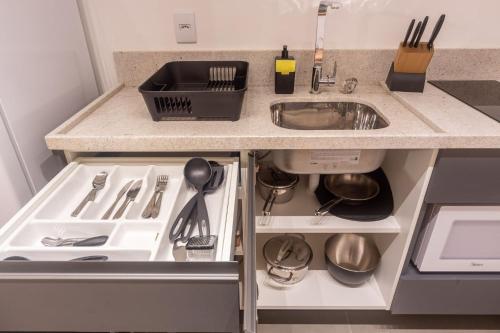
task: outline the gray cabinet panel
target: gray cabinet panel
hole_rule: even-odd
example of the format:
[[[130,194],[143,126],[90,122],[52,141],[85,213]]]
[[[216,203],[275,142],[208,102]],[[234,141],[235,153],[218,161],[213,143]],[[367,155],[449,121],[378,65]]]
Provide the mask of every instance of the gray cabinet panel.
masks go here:
[[[415,231],[398,285],[391,306],[392,314],[437,315],[500,315],[500,273],[420,273],[412,263],[410,259],[414,250],[418,235],[423,225],[424,220],[428,218],[427,214],[434,206],[425,203],[421,210]]]
[[[244,293],[245,294],[244,301],[243,331],[246,333],[257,333],[257,304],[258,292],[256,278],[256,242],[254,198],[255,198],[255,154],[251,152],[248,159],[247,182],[247,226],[246,230],[247,232],[245,244],[245,270]]]
[[[0,286],[0,331],[42,331],[105,332],[126,331],[151,332],[237,332],[239,328],[239,312],[238,281],[131,281],[117,280],[95,281],[82,280],[78,281],[48,281],[29,280],[25,281],[1,281]]]
[[[500,314],[500,274],[421,274],[410,264],[406,274],[402,276],[399,282],[391,309],[392,314],[432,314],[479,315],[493,315]]]
[[[476,149],[474,150],[446,150],[440,151],[429,185],[426,197],[426,202],[431,203],[462,204],[500,204],[500,149]]]
[[[89,262],[84,264],[75,262],[0,262],[0,331],[46,331],[53,332],[62,331],[111,332],[115,331],[162,332],[239,332],[239,264],[235,262],[105,262],[97,263]]]

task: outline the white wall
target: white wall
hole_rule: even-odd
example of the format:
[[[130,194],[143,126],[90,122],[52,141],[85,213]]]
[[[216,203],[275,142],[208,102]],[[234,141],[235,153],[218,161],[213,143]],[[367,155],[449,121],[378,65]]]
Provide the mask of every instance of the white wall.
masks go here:
[[[2,49],[0,53],[0,96],[4,113],[4,118],[12,132],[12,138],[16,141],[22,161],[29,175],[28,182],[34,193],[39,190],[64,166],[63,160],[47,149],[44,136],[92,100],[97,96],[97,87],[81,22],[76,0],[0,0],[0,44]]]
[[[32,194],[20,164],[13,147],[2,117],[0,115],[0,189],[0,226],[6,222],[30,199]],[[2,112],[1,105],[0,106],[0,113]]]
[[[112,52],[118,50],[124,51],[135,50],[204,50],[227,49],[279,49],[282,44],[288,44],[291,49],[313,49],[317,6],[320,0],[150,0],[146,1],[132,0],[81,0],[99,63],[99,70],[103,76],[104,85],[109,88],[117,80],[113,70]],[[440,48],[500,48],[498,14],[500,10],[500,0],[467,1],[463,0],[342,0],[346,5],[338,12],[328,14],[326,48],[361,49],[395,48],[403,36],[411,18],[423,18],[426,14],[432,18],[424,36],[429,36],[435,22],[441,13],[447,13],[447,19],[436,44]],[[173,31],[172,15],[175,10],[195,10],[197,22],[198,43],[193,45],[181,45],[176,43]]]

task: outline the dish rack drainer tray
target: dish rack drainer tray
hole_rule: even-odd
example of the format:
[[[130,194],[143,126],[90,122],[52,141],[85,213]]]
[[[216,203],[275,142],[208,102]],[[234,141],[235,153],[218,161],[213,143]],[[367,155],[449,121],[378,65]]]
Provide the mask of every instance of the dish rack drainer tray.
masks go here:
[[[167,63],[138,88],[154,121],[169,120],[224,120],[237,121],[240,117],[244,94],[247,88],[248,62],[240,61],[179,61]]]

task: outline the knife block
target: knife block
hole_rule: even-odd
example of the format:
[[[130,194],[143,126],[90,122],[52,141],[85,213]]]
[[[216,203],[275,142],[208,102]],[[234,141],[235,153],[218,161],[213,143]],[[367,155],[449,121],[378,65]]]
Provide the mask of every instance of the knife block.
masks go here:
[[[426,80],[426,73],[403,73],[395,72],[394,67],[394,61],[391,65],[390,70],[386,79],[386,84],[390,91],[414,92],[423,92]]]
[[[401,73],[425,73],[434,53],[434,49],[432,48],[429,50],[426,43],[419,43],[417,48],[404,47],[401,43],[398,49],[394,63],[394,71]]]
[[[401,43],[398,49],[395,60],[392,64],[386,80],[386,84],[391,91],[416,92],[423,92],[426,80],[426,71],[434,53],[433,47],[429,50],[427,47],[427,43],[420,43],[417,48],[404,47]]]

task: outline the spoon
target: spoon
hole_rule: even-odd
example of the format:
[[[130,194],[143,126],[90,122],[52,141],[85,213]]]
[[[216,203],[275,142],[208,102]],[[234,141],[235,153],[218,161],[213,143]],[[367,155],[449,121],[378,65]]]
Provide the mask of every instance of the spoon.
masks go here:
[[[200,227],[201,226],[200,230],[204,228],[206,232],[206,236],[210,235],[210,229],[206,204],[204,200],[203,191],[204,186],[209,182],[212,176],[212,168],[209,162],[202,158],[193,158],[187,162],[184,169],[184,175],[186,179],[190,184],[194,186],[198,193],[196,194],[197,198],[197,203],[198,215],[197,219]]]
[[[44,246],[51,247],[72,246],[77,247],[100,246],[104,245],[108,241],[108,236],[104,235],[103,236],[99,236],[87,238],[61,238],[45,237],[40,241]]]

